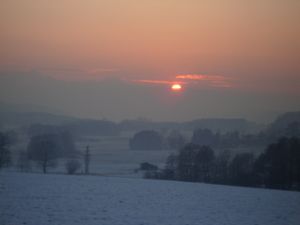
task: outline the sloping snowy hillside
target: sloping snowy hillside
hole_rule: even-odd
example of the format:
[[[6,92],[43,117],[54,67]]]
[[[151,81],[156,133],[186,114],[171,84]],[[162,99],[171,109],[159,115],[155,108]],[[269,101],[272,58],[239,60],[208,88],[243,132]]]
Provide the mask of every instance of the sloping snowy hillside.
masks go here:
[[[7,173],[0,173],[0,225],[100,225],[169,225],[219,225],[298,225],[300,221],[300,193],[293,192],[246,188],[168,181],[157,181],[138,179],[100,177],[96,176],[78,176]]]

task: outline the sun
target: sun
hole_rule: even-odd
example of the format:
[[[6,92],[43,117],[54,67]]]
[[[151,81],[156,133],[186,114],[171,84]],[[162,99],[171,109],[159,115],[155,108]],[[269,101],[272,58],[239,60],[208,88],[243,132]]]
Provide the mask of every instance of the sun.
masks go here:
[[[182,88],[181,84],[175,83],[176,84],[172,84],[171,89],[174,91],[181,91],[182,89]]]

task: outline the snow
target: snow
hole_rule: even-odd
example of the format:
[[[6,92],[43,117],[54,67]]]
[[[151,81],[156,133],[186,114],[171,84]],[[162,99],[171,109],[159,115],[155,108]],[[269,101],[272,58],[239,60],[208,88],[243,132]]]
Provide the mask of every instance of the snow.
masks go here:
[[[32,174],[8,172],[0,172],[0,225],[7,225],[111,225],[187,225],[210,225],[214,224],[231,225],[300,225],[300,192],[293,192],[250,188],[232,187],[228,186],[166,181],[109,177],[77,175],[73,176],[49,174]]]

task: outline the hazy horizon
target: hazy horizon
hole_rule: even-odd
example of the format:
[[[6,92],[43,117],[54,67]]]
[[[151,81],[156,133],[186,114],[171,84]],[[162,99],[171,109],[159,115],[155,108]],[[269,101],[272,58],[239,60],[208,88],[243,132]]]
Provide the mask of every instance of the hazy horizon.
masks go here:
[[[267,123],[272,121],[279,115],[286,112],[299,110],[297,96],[286,103],[284,97],[280,96],[276,96],[277,102],[272,103],[273,95],[265,96],[265,99],[257,97],[257,101],[251,102],[254,93],[243,92],[243,95],[235,95],[235,91],[218,91],[207,88],[200,91],[190,90],[186,90],[181,93],[174,93],[170,91],[168,86],[136,86],[130,83],[117,79],[106,79],[99,81],[63,81],[44,76],[24,74],[15,75],[0,75],[1,96],[0,101],[2,103],[15,105],[20,108],[27,111],[38,111],[77,117],[81,118],[102,119],[104,118],[115,121],[120,121],[126,119],[132,119],[143,118],[155,121],[173,121],[178,122],[189,121],[194,119],[211,118],[243,118],[254,122]],[[226,105],[219,104],[219,98],[226,99]],[[269,108],[271,104],[279,106],[276,111]],[[241,107],[236,112],[232,110],[237,104]],[[205,101],[208,98],[212,100],[209,102]],[[195,104],[198,99],[201,103]],[[187,102],[186,98],[192,100]],[[289,106],[293,102],[293,107]]]

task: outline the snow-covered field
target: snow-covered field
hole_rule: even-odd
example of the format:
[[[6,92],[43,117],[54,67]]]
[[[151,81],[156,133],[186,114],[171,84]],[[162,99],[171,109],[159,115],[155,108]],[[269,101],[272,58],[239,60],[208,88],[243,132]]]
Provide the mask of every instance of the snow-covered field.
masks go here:
[[[27,174],[8,172],[0,172],[0,225],[7,225],[119,225],[177,225],[249,225],[300,225],[300,193],[296,192],[281,191],[202,184],[166,181],[94,176],[82,176]]]

